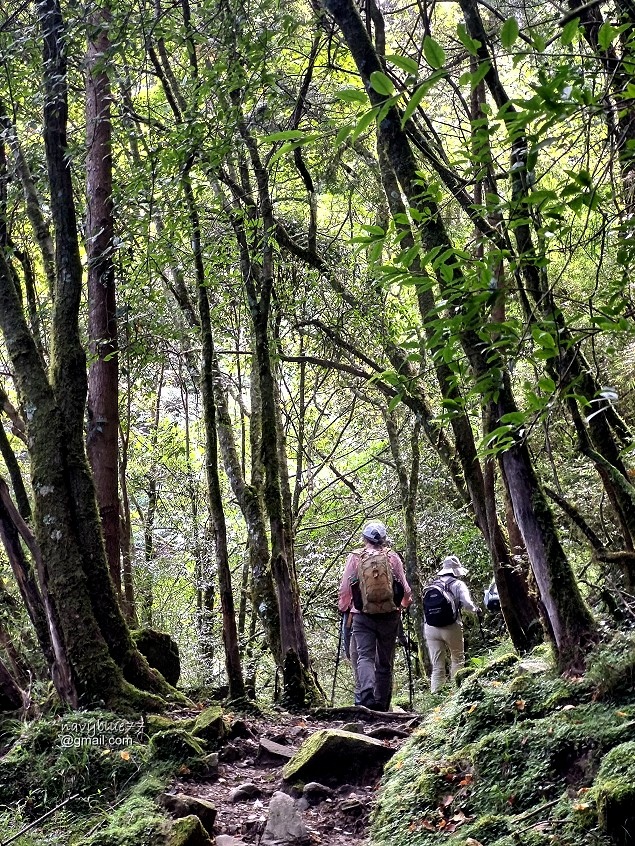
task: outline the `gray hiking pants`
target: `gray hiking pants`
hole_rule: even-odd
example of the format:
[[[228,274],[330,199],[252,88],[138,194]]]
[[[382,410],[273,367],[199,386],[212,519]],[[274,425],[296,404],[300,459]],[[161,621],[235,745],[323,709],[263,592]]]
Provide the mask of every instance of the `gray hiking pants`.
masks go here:
[[[384,614],[372,615],[357,613],[353,615],[352,637],[354,638],[357,655],[357,688],[356,693],[359,699],[359,704],[379,710],[388,710],[392,685],[392,666],[399,624],[399,611]]]

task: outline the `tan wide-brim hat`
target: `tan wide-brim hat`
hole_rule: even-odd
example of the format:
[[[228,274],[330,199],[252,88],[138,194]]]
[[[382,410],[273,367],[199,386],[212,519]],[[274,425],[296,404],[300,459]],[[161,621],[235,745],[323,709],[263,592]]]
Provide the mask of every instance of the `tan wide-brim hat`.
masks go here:
[[[438,571],[438,575],[452,575],[456,577],[459,577],[467,575],[467,570],[461,563],[457,556],[453,555],[449,555],[443,560],[441,569]]]

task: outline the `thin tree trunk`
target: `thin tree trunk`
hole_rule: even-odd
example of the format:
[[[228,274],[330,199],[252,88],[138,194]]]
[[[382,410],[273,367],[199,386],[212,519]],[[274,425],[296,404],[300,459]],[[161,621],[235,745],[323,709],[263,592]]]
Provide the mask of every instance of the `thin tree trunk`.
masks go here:
[[[89,335],[92,360],[89,372],[87,451],[93,475],[109,570],[117,593],[121,595],[120,538],[120,515],[118,481],[118,441],[119,423],[118,400],[118,356],[114,253],[114,222],[112,202],[111,94],[106,62],[110,49],[108,30],[110,15],[106,5],[96,5],[89,21],[89,41],[86,60],[87,70],[86,127],[87,135],[86,182],[87,208],[86,237],[88,265]]]
[[[110,574],[117,593],[121,596],[121,575],[119,529],[118,453],[119,443],[119,359],[117,347],[117,306],[115,293],[114,242],[114,224],[112,202],[112,168],[110,104],[112,99],[106,65],[110,44],[108,37],[109,12],[105,6],[95,6],[89,25],[90,38],[86,58],[86,133],[87,137],[86,176],[87,215],[86,226],[86,249],[88,260],[88,324],[92,359],[88,379],[88,430],[86,441],[96,492]]]
[[[196,275],[198,286],[198,301],[202,343],[202,359],[201,388],[203,400],[206,443],[206,470],[210,510],[215,549],[221,607],[223,620],[223,640],[230,699],[235,700],[245,698],[245,687],[240,657],[227,542],[227,533],[218,466],[218,445],[216,425],[216,408],[214,396],[214,375],[215,355],[210,310],[203,260],[199,219],[194,195],[187,175],[182,179],[186,197],[191,225]]]

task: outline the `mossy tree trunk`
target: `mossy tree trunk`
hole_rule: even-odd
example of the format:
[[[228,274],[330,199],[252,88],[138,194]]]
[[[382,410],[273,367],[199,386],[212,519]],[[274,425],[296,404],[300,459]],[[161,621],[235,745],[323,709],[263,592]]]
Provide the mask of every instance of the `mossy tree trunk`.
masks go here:
[[[213,364],[214,393],[216,401],[218,439],[223,459],[224,468],[244,519],[247,529],[247,542],[250,570],[252,575],[251,586],[253,607],[263,625],[267,642],[277,666],[282,667],[279,618],[275,590],[269,563],[270,553],[265,514],[258,490],[254,485],[247,483],[236,447],[233,428],[218,362],[216,359]],[[255,394],[252,386],[252,403],[251,422],[253,426],[258,415],[258,402],[253,400]]]
[[[202,251],[200,223],[194,195],[187,173],[182,180],[186,197],[192,233],[195,269],[198,286],[198,300],[202,347],[201,391],[203,400],[206,447],[206,471],[209,502],[215,550],[223,624],[222,629],[230,699],[238,700],[245,697],[245,688],[240,656],[227,541],[227,534],[218,463],[218,439],[216,425],[216,409],[214,389],[214,376],[215,354],[209,302]]]
[[[40,560],[38,579],[51,601],[47,613],[50,631],[55,631],[55,661],[62,671],[68,666],[71,676],[64,685],[54,676],[61,698],[72,705],[104,701],[112,706],[132,693],[125,680],[166,695],[172,691],[136,650],[120,610],[106,560],[95,494],[84,446],[83,423],[87,386],[86,363],[79,330],[79,309],[82,287],[82,275],[66,135],[67,105],[66,63],[62,46],[65,35],[60,8],[56,0],[44,0],[37,6],[44,45],[44,133],[52,213],[55,226],[55,290],[51,342],[52,366],[47,374],[23,312],[21,301],[5,257],[0,254],[0,324],[14,372],[15,382],[26,421],[34,502],[34,525]]]
[[[241,256],[241,270],[252,322],[255,357],[255,374],[258,384],[260,440],[257,446],[259,462],[264,473],[263,496],[269,523],[271,550],[270,568],[276,588],[285,700],[290,707],[302,707],[310,702],[324,699],[310,662],[293,553],[293,536],[290,521],[291,500],[290,491],[283,489],[282,476],[285,461],[281,461],[281,437],[275,377],[270,348],[272,340],[269,326],[272,312],[274,258],[273,247],[275,225],[267,172],[260,159],[256,143],[240,120],[239,127],[255,176],[261,227],[251,245],[241,220],[236,214],[231,216]]]

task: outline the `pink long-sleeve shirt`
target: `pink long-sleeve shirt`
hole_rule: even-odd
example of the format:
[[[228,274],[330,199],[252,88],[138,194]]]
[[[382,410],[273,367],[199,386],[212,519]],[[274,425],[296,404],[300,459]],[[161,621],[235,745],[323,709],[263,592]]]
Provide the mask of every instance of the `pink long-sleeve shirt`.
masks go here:
[[[350,609],[354,613],[360,613],[352,606],[352,593],[350,583],[351,578],[357,574],[357,568],[359,560],[359,550],[355,550],[348,555],[339,589],[338,608],[342,614]],[[401,608],[406,608],[412,603],[412,591],[407,581],[402,561],[399,555],[387,548],[388,559],[394,576],[404,586],[404,596],[401,603]],[[378,549],[375,545],[368,543],[364,548],[371,549]]]

